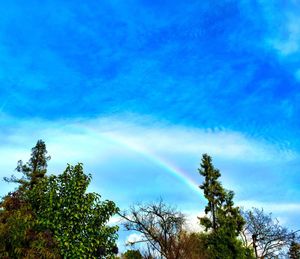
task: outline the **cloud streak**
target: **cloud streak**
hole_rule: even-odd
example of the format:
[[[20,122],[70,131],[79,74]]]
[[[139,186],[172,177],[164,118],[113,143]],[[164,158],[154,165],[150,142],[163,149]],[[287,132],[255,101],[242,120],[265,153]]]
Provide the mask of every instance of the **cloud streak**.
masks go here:
[[[17,117],[37,117],[45,119],[58,119],[69,117],[109,116],[126,111],[162,118],[171,123],[175,122],[189,127],[214,128],[220,127],[235,132],[242,132],[257,137],[271,139],[275,142],[284,142],[288,150],[291,146],[298,146],[299,137],[293,123],[298,121],[299,107],[294,103],[299,103],[297,73],[299,66],[292,61],[293,75],[274,51],[275,42],[284,46],[286,30],[291,28],[291,41],[297,40],[296,23],[298,18],[297,13],[292,13],[287,24],[283,26],[279,34],[274,30],[282,20],[280,14],[291,12],[292,6],[280,6],[280,10],[272,3],[230,2],[211,1],[207,3],[160,5],[156,3],[138,3],[134,1],[129,6],[116,2],[92,2],[77,5],[71,3],[57,4],[46,0],[44,7],[33,5],[20,5],[12,1],[3,9],[10,10],[1,14],[0,26],[3,32],[0,36],[1,65],[0,78],[1,86],[0,97],[2,102],[7,104],[1,108],[4,112]],[[275,113],[278,120],[272,120]],[[285,125],[291,130],[286,132]],[[285,89],[281,91],[283,84]]]
[[[269,184],[267,188],[269,192],[284,192],[284,186],[273,186],[272,182],[275,183],[283,177],[289,179],[289,173],[283,176],[276,167],[289,166],[299,159],[297,152],[290,150],[282,150],[275,146],[249,138],[238,132],[216,131],[178,126],[171,126],[151,119],[131,116],[127,117],[110,117],[87,120],[83,119],[58,121],[28,120],[17,123],[16,129],[5,133],[6,137],[0,148],[1,159],[1,177],[5,176],[15,168],[16,162],[20,159],[26,161],[29,157],[29,150],[40,137],[47,142],[48,151],[53,156],[49,166],[50,172],[61,172],[67,163],[83,162],[88,172],[93,172],[95,181],[91,188],[102,193],[107,198],[112,195],[116,199],[125,205],[135,200],[141,199],[150,200],[161,195],[171,200],[175,197],[181,197],[179,203],[187,202],[186,198],[193,193],[194,197],[188,201],[190,205],[202,198],[195,194],[186,183],[190,180],[196,190],[201,180],[196,171],[199,165],[201,153],[208,153],[213,156],[217,168],[223,172],[222,176],[225,186],[236,191],[238,199],[243,198],[261,200],[262,196],[257,192],[265,192],[265,187],[260,185],[245,188],[250,183],[243,180],[247,179],[252,180],[256,178],[269,177]],[[165,185],[166,180],[177,186],[177,190]],[[126,192],[126,197],[117,192],[120,188]],[[289,191],[295,190],[297,198],[299,194],[294,188]],[[183,174],[178,178],[179,171]],[[156,185],[155,190],[150,186]],[[252,171],[255,166],[257,171]],[[139,193],[140,187],[143,192]],[[263,175],[261,171],[266,171]]]

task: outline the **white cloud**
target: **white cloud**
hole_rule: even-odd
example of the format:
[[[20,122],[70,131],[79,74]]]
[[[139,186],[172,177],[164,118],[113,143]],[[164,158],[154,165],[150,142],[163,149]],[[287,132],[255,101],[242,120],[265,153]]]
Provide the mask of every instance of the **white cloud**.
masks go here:
[[[203,217],[205,214],[203,210],[202,212],[199,208],[199,210],[184,210],[183,212],[186,218],[186,223],[185,227],[187,231],[194,232],[198,232],[202,230],[203,230],[201,226],[200,225],[199,217]]]
[[[299,25],[300,21],[300,5],[299,1],[284,1],[281,3],[269,2],[261,1],[260,5],[265,22],[264,26],[267,26],[268,31],[268,35],[266,35],[266,39],[267,45],[274,49],[280,57],[289,57],[295,54],[299,54],[300,50],[300,29]]]
[[[154,159],[148,159],[149,154],[161,159],[166,159],[170,164],[182,169],[185,175],[193,179],[202,153],[206,152],[221,161],[221,165],[216,166],[222,170],[225,160],[227,164],[234,161],[239,168],[233,169],[233,172],[224,174],[223,180],[226,185],[235,191],[239,197],[240,189],[250,185],[239,178],[242,174],[234,173],[242,170],[240,166],[256,164],[258,168],[260,163],[275,166],[298,158],[297,154],[291,151],[282,151],[274,146],[267,143],[263,143],[237,132],[223,130],[217,131],[172,125],[164,125],[148,118],[132,117],[111,117],[88,120],[77,119],[65,121],[48,121],[34,120],[22,122],[6,117],[6,123],[8,130],[4,127],[0,137],[1,141],[0,150],[0,177],[8,176],[12,173],[19,159],[27,161],[30,154],[30,149],[38,139],[44,139],[52,159],[49,164],[49,173],[59,173],[63,171],[67,163],[84,162],[86,172],[98,172],[91,186],[92,190],[101,193],[103,197],[114,200],[120,208],[125,208],[134,202],[155,199],[164,193],[169,200],[181,198],[176,203],[184,209],[199,205],[194,202],[200,200],[199,212],[187,214],[192,227],[198,228],[197,215],[203,208],[203,197],[198,195],[190,195],[190,187],[180,178],[173,177],[172,173],[155,175],[152,170],[167,170]],[[3,184],[0,195],[7,193],[11,186]],[[257,190],[242,197],[255,197]],[[266,207],[275,212],[277,204],[272,208],[266,203]],[[170,180],[175,182],[166,186],[164,182]],[[289,210],[296,209],[295,205],[288,205]],[[190,161],[194,162],[193,166],[187,167]],[[178,184],[178,189],[174,188],[173,184]],[[259,170],[256,177],[261,177]],[[130,182],[123,183],[128,178]],[[133,163],[139,165],[134,168]],[[103,164],[107,165],[103,170]],[[128,176],[124,177],[124,171]],[[228,185],[231,181],[233,185]]]
[[[264,202],[253,200],[241,200],[235,203],[245,210],[251,210],[252,208],[263,209],[266,214],[272,213],[271,214],[272,218],[278,220],[280,224],[291,229],[299,229],[300,204],[300,203],[284,202],[274,202],[272,201],[268,202]]]
[[[285,212],[288,213],[295,212],[299,212],[300,210],[300,203],[285,203],[265,202],[261,202],[253,200],[243,200],[236,203],[241,206],[242,206],[247,209],[250,209],[254,207],[260,209],[262,208],[266,211],[270,213],[272,212],[277,213],[281,213]]]
[[[284,56],[299,53],[300,47],[300,29],[299,25],[300,21],[300,16],[298,15],[291,14],[287,14],[286,23],[278,31],[280,32],[277,39],[271,40],[271,43],[276,50],[277,50],[279,54]]]
[[[282,151],[274,146],[249,138],[238,132],[222,130],[216,131],[171,125],[166,125],[145,120],[141,124],[141,118],[111,117],[88,120],[75,120],[50,122],[50,121],[33,120],[24,122],[17,122],[7,117],[7,125],[14,124],[14,129],[2,134],[0,150],[0,176],[5,176],[15,168],[16,162],[20,159],[27,161],[30,154],[30,149],[38,139],[45,139],[49,153],[52,157],[50,165],[51,170],[63,169],[67,163],[76,163],[80,161],[87,165],[99,165],[104,161],[108,161],[117,156],[132,157],[142,155],[146,157],[152,153],[157,157],[165,157],[180,168],[180,159],[193,158],[198,161],[202,153],[208,153],[214,157],[222,159],[249,162],[268,162],[287,161],[295,159],[299,156],[295,152],[288,150]]]
[[[165,125],[157,123],[150,124],[131,121],[124,118],[104,118],[106,119],[91,120],[84,125],[95,133],[104,138],[109,138],[113,141],[127,146],[138,151],[148,151],[166,154],[175,154],[195,155],[198,157],[205,152],[218,157],[228,159],[232,159],[246,161],[260,161],[277,160],[279,157],[284,160],[294,159],[297,155],[290,150],[281,151],[274,146],[248,137],[238,132],[222,130],[199,129],[190,127],[175,126]]]
[[[108,223],[110,226],[119,225],[123,222],[122,218],[119,217],[121,216],[115,215],[110,218]]]
[[[139,233],[133,233],[129,235],[128,236],[126,239],[126,244],[130,245],[131,244],[144,240],[143,235]]]

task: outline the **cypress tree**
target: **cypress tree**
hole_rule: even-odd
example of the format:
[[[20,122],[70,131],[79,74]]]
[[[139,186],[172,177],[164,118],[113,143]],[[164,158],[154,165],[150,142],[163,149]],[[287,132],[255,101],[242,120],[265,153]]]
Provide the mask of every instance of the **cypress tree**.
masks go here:
[[[199,172],[204,178],[202,185],[198,186],[204,191],[204,196],[208,201],[208,202],[205,208],[205,216],[200,218],[200,223],[205,229],[207,234],[206,237],[206,244],[211,258],[225,259],[226,258],[252,258],[252,252],[242,246],[241,241],[237,238],[245,223],[241,215],[239,208],[234,206],[233,200],[234,192],[224,189],[219,179],[221,175],[220,171],[213,166],[211,157],[205,153],[202,158],[202,162],[200,166]]]

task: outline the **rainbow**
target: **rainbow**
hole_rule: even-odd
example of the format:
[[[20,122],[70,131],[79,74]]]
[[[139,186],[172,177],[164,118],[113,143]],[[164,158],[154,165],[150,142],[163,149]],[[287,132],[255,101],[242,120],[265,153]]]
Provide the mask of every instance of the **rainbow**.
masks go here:
[[[202,197],[203,195],[197,183],[196,183],[182,170],[168,161],[164,158],[160,157],[152,151],[148,149],[143,146],[137,144],[130,141],[126,138],[111,132],[107,133],[100,133],[96,130],[89,127],[88,126],[87,130],[91,131],[97,135],[97,137],[103,138],[105,140],[115,144],[120,145],[137,153],[144,156],[146,159],[159,166],[174,176],[179,180],[186,184],[189,188]]]

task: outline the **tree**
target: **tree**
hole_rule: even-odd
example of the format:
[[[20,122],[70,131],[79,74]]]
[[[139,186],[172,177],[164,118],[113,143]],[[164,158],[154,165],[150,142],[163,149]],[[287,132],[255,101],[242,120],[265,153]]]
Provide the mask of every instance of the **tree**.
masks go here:
[[[293,240],[290,245],[288,254],[290,259],[300,259],[300,243],[298,243],[294,240]]]
[[[113,202],[108,200],[101,202],[99,193],[86,193],[89,184],[91,180],[91,175],[84,174],[82,164],[74,166],[68,165],[66,169],[62,174],[57,176],[53,175],[40,181],[31,191],[29,198],[34,210],[38,216],[38,221],[43,228],[51,230],[58,243],[61,255],[66,258],[80,258],[89,255],[89,258],[110,258],[118,252],[116,244],[118,226],[108,226],[106,222],[119,210]]]
[[[50,231],[44,229],[40,229],[35,216],[29,203],[20,204],[17,198],[12,194],[5,197],[1,203],[0,224],[0,258],[60,258],[60,256],[55,239]]]
[[[47,151],[45,143],[43,140],[38,140],[36,144],[32,149],[31,156],[28,162],[24,164],[22,160],[19,160],[17,166],[16,171],[24,175],[20,178],[16,178],[15,176],[11,176],[10,178],[4,177],[4,180],[8,182],[14,182],[19,184],[19,190],[22,191],[29,189],[32,189],[35,184],[46,175],[47,169],[47,162],[52,158],[49,156],[47,156]]]
[[[199,187],[204,191],[204,195],[208,202],[205,208],[205,214],[211,213],[211,220],[206,216],[200,219],[201,224],[205,227],[206,230],[211,229],[216,230],[218,226],[216,217],[218,206],[221,206],[222,201],[225,199],[225,191],[222,186],[218,179],[221,175],[219,171],[213,167],[211,159],[207,154],[204,154],[202,160],[201,169],[198,169],[200,174],[205,177],[203,184]]]
[[[242,233],[243,240],[245,245],[254,247],[256,258],[274,258],[278,254],[284,249],[288,247],[293,240],[295,236],[295,232],[290,231],[286,228],[280,225],[278,220],[272,218],[272,214],[265,214],[263,209],[252,208],[252,210],[244,211],[243,214],[246,223]]]
[[[131,207],[129,215],[126,212],[119,214],[125,219],[124,226],[126,230],[140,232],[142,235],[142,239],[132,243],[147,243],[160,257],[170,259],[187,258],[183,255],[186,248],[186,242],[183,242],[184,225],[185,219],[184,215],[173,208],[160,201],[161,202],[141,205]]]
[[[47,162],[50,158],[47,154],[45,143],[39,140],[33,149],[29,162],[25,163],[19,160],[17,171],[23,174],[23,178],[10,177],[6,181],[18,183],[19,187],[13,192],[4,197],[0,204],[0,258],[7,258],[100,258],[111,258],[118,252],[116,243],[118,226],[108,226],[107,223],[111,216],[119,210],[112,201],[100,201],[100,195],[93,193],[87,193],[87,188],[91,180],[91,176],[84,174],[81,163],[74,167],[69,165],[63,173],[59,175],[46,176]]]
[[[142,255],[139,250],[128,250],[122,255],[122,259],[141,259],[143,258]]]
[[[199,187],[203,190],[205,198],[209,201],[205,208],[205,216],[200,218],[200,224],[204,227],[207,234],[206,237],[206,242],[211,258],[251,258],[251,251],[243,247],[239,239],[237,238],[244,225],[244,221],[240,213],[240,209],[234,206],[233,200],[234,194],[232,191],[228,191],[224,189],[219,179],[221,175],[218,169],[214,168],[211,157],[206,154],[204,154],[202,158],[201,168],[198,169],[200,174],[204,177],[204,183]]]
[[[201,233],[197,233],[185,231],[183,231],[180,235],[180,240],[182,249],[181,252],[181,258],[186,259],[184,258],[195,259],[210,259],[207,249],[205,241],[205,237],[206,236]]]
[[[20,178],[13,176],[9,178],[4,178],[5,181],[19,184],[18,188],[13,192],[8,193],[2,200],[0,203],[0,258],[60,258],[56,242],[51,232],[46,229],[41,229],[36,219],[36,215],[33,211],[31,203],[28,201],[27,196],[28,192],[45,176],[47,168],[47,161],[51,158],[45,154],[47,154],[45,143],[40,139],[32,150],[30,160],[25,164],[20,160],[16,169],[17,172],[22,173],[22,177]]]

